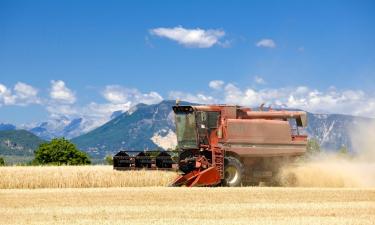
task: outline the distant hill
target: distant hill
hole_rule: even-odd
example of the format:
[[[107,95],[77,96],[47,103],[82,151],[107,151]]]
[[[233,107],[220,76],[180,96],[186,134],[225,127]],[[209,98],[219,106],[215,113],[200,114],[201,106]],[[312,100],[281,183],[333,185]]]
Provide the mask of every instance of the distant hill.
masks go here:
[[[107,154],[113,154],[117,152],[121,149],[132,150],[136,150],[162,148],[167,149],[176,143],[174,120],[172,108],[176,101],[163,101],[158,104],[150,105],[140,104],[128,111],[119,115],[105,124],[85,134],[71,140],[77,144],[79,148],[87,152],[94,158],[102,158]],[[350,150],[352,147],[350,137],[350,128],[358,122],[370,122],[375,120],[367,118],[336,114],[318,114],[308,113],[308,126],[306,130],[310,138],[316,138],[324,149],[331,150],[336,150],[343,146],[347,146]],[[182,104],[191,104],[184,101]]]
[[[0,131],[0,155],[3,156],[32,156],[34,155],[34,151],[39,145],[40,144],[44,142],[44,141],[35,135],[28,131],[24,130],[9,130],[5,131]]]

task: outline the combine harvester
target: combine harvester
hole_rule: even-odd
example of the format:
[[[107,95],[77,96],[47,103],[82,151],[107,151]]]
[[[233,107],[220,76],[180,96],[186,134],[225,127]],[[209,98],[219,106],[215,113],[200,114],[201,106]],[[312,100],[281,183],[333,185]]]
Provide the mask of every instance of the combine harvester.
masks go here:
[[[150,151],[132,152],[122,151],[114,156],[114,168],[119,170],[140,168],[157,169],[180,170],[181,174],[172,184],[172,186],[214,186],[218,185],[231,186],[239,186],[245,183],[250,184],[256,184],[260,182],[270,182],[277,174],[280,167],[285,163],[291,162],[294,158],[302,155],[306,152],[307,136],[300,133],[300,128],[306,126],[307,119],[305,111],[253,111],[249,108],[245,108],[237,106],[221,105],[181,106],[177,104],[173,108],[175,115],[175,121],[178,146],[178,159],[174,160],[171,154],[164,151],[157,155]]]

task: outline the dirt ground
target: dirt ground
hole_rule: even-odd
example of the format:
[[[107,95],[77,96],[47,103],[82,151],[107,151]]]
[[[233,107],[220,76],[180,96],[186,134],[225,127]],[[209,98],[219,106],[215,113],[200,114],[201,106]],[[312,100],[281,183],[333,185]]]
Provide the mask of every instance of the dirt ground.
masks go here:
[[[8,189],[0,190],[0,224],[112,224],[265,224],[357,224],[361,225],[370,224],[375,224],[375,188],[362,189],[358,188],[281,188],[259,187],[229,188],[184,188],[146,187],[136,188],[129,187],[127,188],[98,188],[32,189]]]

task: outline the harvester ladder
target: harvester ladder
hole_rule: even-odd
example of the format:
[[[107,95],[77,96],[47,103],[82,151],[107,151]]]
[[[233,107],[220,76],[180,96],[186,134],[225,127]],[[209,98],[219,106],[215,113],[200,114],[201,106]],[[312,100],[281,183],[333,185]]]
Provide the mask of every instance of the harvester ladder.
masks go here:
[[[213,154],[215,166],[219,172],[222,179],[224,178],[224,150],[220,149],[221,148],[217,148],[215,149],[214,150],[214,154]]]

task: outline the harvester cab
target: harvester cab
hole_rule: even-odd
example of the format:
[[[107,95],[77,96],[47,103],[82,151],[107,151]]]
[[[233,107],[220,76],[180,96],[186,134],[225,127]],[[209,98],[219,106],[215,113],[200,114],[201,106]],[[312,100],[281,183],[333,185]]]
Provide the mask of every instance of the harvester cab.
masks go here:
[[[220,115],[220,110],[213,108],[208,111],[206,110],[199,110],[199,107],[195,106],[174,106],[176,131],[178,147],[180,151],[178,164],[180,169],[184,174],[179,177],[174,181],[173,185],[178,186],[182,185],[191,186],[214,185],[219,184],[222,176],[223,156],[223,151],[217,147],[218,143],[218,131]]]

